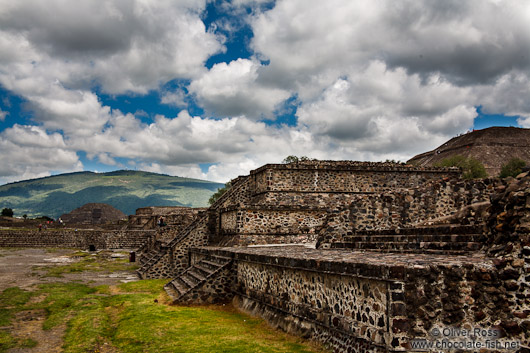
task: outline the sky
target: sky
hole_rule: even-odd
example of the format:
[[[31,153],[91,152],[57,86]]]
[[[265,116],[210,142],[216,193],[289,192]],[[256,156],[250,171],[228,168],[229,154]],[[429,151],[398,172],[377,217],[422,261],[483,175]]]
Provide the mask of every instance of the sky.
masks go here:
[[[225,182],[267,163],[278,163],[291,154],[325,160],[402,161],[429,150],[462,133],[491,126],[530,127],[530,2],[526,0],[405,0],[401,1],[385,0],[231,0],[156,0],[0,0],[0,184],[74,171],[139,170]]]

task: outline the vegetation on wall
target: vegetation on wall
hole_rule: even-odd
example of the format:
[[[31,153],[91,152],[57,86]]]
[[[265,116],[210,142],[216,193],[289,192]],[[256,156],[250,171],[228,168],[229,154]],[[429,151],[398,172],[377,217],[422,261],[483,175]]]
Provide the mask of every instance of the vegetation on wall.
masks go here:
[[[462,171],[462,177],[465,179],[470,179],[483,178],[487,177],[487,174],[483,164],[479,161],[473,158],[467,158],[461,155],[457,155],[444,159],[434,166],[443,167],[459,167]]]
[[[511,176],[511,177],[515,177],[522,172],[522,169],[526,166],[526,162],[519,158],[512,158],[508,163],[502,166],[501,171],[499,177],[504,178]]]
[[[231,182],[227,182],[223,187],[218,189],[209,199],[208,201],[209,205],[213,205],[225,192],[229,190],[232,186]]]
[[[297,163],[307,161],[315,160],[317,159],[312,159],[306,156],[303,156],[299,157],[294,155],[290,155],[283,159],[282,163],[284,164]]]

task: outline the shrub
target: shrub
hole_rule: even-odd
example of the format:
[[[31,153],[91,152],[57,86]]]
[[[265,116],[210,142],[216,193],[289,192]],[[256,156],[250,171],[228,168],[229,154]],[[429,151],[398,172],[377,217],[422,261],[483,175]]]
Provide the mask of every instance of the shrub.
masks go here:
[[[293,155],[289,155],[291,156],[287,156],[282,162],[284,164],[296,163],[308,161],[313,161],[317,159],[312,159],[306,156],[302,156],[300,157]]]
[[[501,171],[499,177],[504,178],[511,176],[511,177],[515,177],[522,172],[522,169],[526,166],[526,162],[521,159],[517,158],[512,158],[508,163],[502,166]]]
[[[227,191],[232,187],[231,182],[227,182],[224,187],[220,188],[210,197],[208,201],[210,205],[212,205]]]
[[[484,178],[488,176],[483,165],[481,162],[471,157],[467,158],[461,155],[456,155],[445,159],[440,162],[435,164],[435,166],[446,167],[459,167],[462,171],[462,177],[465,179]]]
[[[14,213],[12,209],[10,208],[3,208],[1,214],[2,216],[7,217],[13,217]]]

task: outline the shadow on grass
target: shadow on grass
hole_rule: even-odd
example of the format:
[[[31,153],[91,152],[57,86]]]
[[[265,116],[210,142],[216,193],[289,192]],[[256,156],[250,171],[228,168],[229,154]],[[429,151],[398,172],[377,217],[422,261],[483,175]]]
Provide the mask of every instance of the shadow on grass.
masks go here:
[[[263,320],[250,317],[228,306],[184,307],[166,305],[169,301],[162,287],[168,280],[145,280],[122,284],[118,286],[106,286],[90,287],[84,284],[70,283],[57,283],[40,285],[34,292],[28,292],[15,288],[7,289],[0,295],[0,299],[9,298],[0,302],[0,323],[8,326],[14,312],[22,310],[41,309],[47,313],[42,329],[49,330],[66,322],[63,347],[65,352],[92,352],[99,351],[104,347],[123,352],[323,352],[318,347],[268,327]],[[24,343],[11,339],[8,332],[5,339],[0,335],[0,353],[12,347],[22,347]],[[28,299],[34,296],[42,297],[41,301],[33,302]],[[7,343],[3,345],[3,338]]]

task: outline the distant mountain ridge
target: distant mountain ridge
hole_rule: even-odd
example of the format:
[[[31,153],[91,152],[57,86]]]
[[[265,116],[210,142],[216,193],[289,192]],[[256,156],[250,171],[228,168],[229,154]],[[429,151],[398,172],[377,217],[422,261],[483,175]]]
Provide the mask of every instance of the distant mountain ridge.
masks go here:
[[[406,163],[422,166],[431,166],[449,157],[456,155],[461,155],[465,157],[471,157],[481,162],[484,166],[488,175],[493,177],[498,176],[503,165],[513,158],[518,158],[523,160],[530,166],[530,129],[510,127],[492,127],[484,129],[477,130],[455,137],[445,143],[434,150],[417,155]]]
[[[134,214],[137,208],[152,206],[178,206],[201,207],[207,206],[209,197],[219,188],[225,184],[195,179],[171,176],[167,175],[140,171],[121,170],[106,173],[82,172],[76,172],[11,183],[0,186],[0,209],[7,207],[14,210],[15,216],[19,217],[26,213],[29,217],[42,216],[47,216],[56,218],[88,203],[105,203],[127,214]]]

